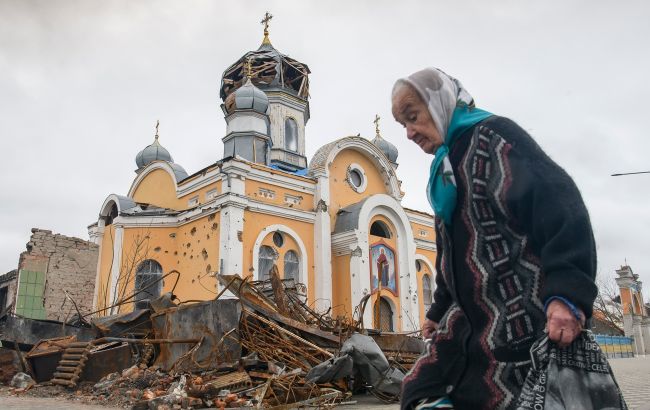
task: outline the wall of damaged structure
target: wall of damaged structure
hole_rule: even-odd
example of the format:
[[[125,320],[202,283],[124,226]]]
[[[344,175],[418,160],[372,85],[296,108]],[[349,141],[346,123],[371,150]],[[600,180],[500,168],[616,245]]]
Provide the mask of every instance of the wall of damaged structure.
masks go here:
[[[93,243],[77,238],[52,233],[48,230],[32,229],[32,236],[26,246],[28,250],[20,255],[17,281],[18,285],[15,312],[24,316],[39,319],[64,320],[76,312],[71,301],[66,298],[66,291],[82,312],[89,312],[92,308],[99,247]]]
[[[0,313],[6,309],[12,311],[15,303],[16,292],[17,288],[17,270],[13,270],[3,275],[0,275]]]
[[[180,276],[173,293],[181,300],[209,300],[217,294],[217,282],[214,274],[219,268],[219,234],[220,212],[201,215],[198,219],[185,222],[177,227],[135,226],[117,227],[123,230],[121,241],[117,246],[121,250],[118,258],[114,257],[114,242],[116,224],[106,227],[102,244],[102,256],[99,271],[97,309],[102,309],[133,294],[136,276],[141,265],[147,260],[153,260],[161,266],[161,276],[173,270],[180,271]],[[162,281],[162,293],[172,291],[177,277],[173,273]],[[129,311],[133,309],[133,303],[126,303],[112,313]],[[111,271],[119,277],[113,279]],[[117,269],[113,265],[119,260]],[[110,310],[99,314],[109,314]]]

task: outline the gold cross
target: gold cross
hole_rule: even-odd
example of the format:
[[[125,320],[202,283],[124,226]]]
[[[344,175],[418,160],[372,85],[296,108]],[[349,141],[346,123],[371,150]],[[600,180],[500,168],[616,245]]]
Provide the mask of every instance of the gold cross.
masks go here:
[[[379,125],[379,121],[381,117],[377,114],[376,113],[375,120],[373,122],[375,125],[376,132],[376,136],[380,136]]]
[[[266,12],[264,17],[260,23],[264,25],[264,33],[266,37],[268,35],[268,31],[269,21],[274,17],[268,12]]]
[[[155,139],[157,140],[159,137],[158,133],[159,127],[159,121],[158,119],[155,127]]]

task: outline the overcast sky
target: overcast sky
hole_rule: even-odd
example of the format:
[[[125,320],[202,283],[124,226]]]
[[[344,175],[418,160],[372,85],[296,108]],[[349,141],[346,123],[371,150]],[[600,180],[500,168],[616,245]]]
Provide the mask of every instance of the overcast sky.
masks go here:
[[[516,120],[577,182],[591,215],[599,252],[599,274],[607,276],[626,261],[650,284],[650,211],[650,174],[611,178],[610,173],[650,170],[650,137],[646,120],[650,69],[650,3],[643,1],[420,1],[52,1],[0,0],[0,274],[15,268],[33,226],[87,239],[87,225],[95,221],[104,198],[111,193],[126,194],[135,175],[135,155],[153,140],[154,123],[160,118],[160,141],[190,174],[222,158],[225,127],[218,92],[222,72],[248,50],[257,49],[262,39],[261,19],[267,9],[274,15],[269,34],[275,48],[311,67],[311,117],[306,130],[308,159],[322,144],[349,135],[374,136],[373,115],[380,114],[382,134],[400,149],[398,176],[406,193],[402,203],[409,208],[430,211],[424,193],[430,159],[408,140],[390,113],[390,91],[394,80],[426,66],[437,66],[461,80],[481,108]]]

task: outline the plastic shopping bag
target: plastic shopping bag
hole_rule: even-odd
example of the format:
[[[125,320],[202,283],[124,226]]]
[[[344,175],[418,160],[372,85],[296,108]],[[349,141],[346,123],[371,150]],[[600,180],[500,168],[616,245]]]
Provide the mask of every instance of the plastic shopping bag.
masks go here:
[[[536,342],[531,349],[532,366],[527,376],[521,393],[517,402],[517,410],[560,410],[564,409],[579,410],[627,410],[626,404],[607,360],[596,341],[592,332],[584,329],[572,344],[564,348],[559,347],[545,336]]]

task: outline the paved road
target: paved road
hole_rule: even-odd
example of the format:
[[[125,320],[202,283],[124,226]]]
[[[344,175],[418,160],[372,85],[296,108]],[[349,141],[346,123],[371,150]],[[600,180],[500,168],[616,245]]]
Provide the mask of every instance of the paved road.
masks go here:
[[[650,358],[637,357],[629,359],[612,359],[610,362],[618,382],[623,392],[630,410],[650,410]],[[8,410],[40,410],[44,409],[53,410],[119,410],[114,407],[87,405],[58,398],[42,398],[5,396],[0,398],[0,408]],[[343,410],[357,410],[368,409],[395,410],[400,408],[397,404],[383,404],[371,396],[356,396],[351,399],[356,400],[357,404],[339,407]]]
[[[634,358],[611,359],[610,364],[628,405],[631,410],[650,410],[650,357],[638,357]]]

